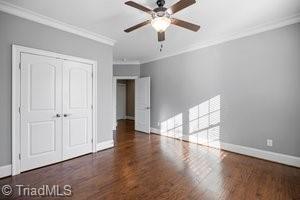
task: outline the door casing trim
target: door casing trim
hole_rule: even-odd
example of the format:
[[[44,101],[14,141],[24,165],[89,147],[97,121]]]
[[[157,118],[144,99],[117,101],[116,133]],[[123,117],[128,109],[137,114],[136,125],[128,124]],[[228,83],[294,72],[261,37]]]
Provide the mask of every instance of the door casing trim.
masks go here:
[[[19,155],[21,155],[20,148],[20,115],[19,111],[20,105],[20,91],[21,93],[20,82],[21,78],[20,67],[21,53],[25,53],[44,56],[65,60],[67,60],[79,62],[92,65],[93,71],[93,92],[92,90],[93,95],[92,99],[93,103],[92,118],[92,139],[93,137],[92,146],[92,151],[93,153],[97,152],[97,65],[97,61],[76,57],[57,53],[53,52],[36,49],[22,46],[13,44],[12,47],[12,105],[11,109],[12,111],[12,122],[11,126],[12,132],[12,174],[13,176],[21,173],[21,167],[20,169],[21,161]]]

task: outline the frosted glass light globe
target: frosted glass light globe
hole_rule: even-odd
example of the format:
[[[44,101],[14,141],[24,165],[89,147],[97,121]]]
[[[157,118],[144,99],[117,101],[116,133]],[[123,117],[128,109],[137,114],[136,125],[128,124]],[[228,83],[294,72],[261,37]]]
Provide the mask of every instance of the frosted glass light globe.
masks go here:
[[[156,17],[151,20],[151,24],[154,29],[158,32],[163,32],[168,28],[171,23],[171,19],[167,17],[163,16],[164,17]]]

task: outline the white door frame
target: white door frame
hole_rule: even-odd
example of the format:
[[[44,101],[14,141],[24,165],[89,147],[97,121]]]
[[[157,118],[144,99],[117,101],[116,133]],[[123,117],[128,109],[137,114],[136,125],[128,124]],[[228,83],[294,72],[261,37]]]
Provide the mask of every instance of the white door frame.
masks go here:
[[[113,76],[113,85],[112,83],[113,87],[113,130],[116,130],[117,123],[116,116],[116,94],[117,88],[116,90],[117,84],[117,80],[134,80],[139,78],[139,76]]]
[[[92,100],[93,98],[92,115],[92,129],[93,131],[92,136],[93,140],[92,145],[92,151],[95,152],[97,151],[97,63],[96,61],[65,55],[47,51],[16,45],[12,45],[12,125],[11,123],[12,129],[12,175],[20,174],[20,166],[21,162],[20,159],[20,141],[20,115],[19,111],[20,107],[20,77],[21,79],[20,71],[20,67],[21,67],[20,63],[21,53],[25,53],[44,56],[65,60],[69,60],[88,64],[92,65],[93,71],[93,95]]]

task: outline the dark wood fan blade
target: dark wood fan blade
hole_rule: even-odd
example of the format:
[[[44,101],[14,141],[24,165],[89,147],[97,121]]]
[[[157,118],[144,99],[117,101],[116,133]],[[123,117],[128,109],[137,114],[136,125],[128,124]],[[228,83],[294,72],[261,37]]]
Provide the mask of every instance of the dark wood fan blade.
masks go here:
[[[152,10],[144,6],[139,4],[132,1],[128,1],[124,3],[127,5],[133,7],[140,10],[148,13],[151,14]]]
[[[145,21],[136,25],[129,28],[123,31],[127,32],[127,33],[137,29],[150,23],[150,20],[146,20],[148,21]]]
[[[200,26],[195,24],[190,23],[185,21],[173,18],[171,20],[172,25],[173,24],[179,26],[183,28],[185,28],[190,30],[196,32],[200,29]]]
[[[165,32],[158,32],[158,41],[160,42],[165,40]]]
[[[197,2],[194,0],[180,0],[180,1],[171,6],[167,11],[169,14],[173,14],[178,12],[183,9]]]

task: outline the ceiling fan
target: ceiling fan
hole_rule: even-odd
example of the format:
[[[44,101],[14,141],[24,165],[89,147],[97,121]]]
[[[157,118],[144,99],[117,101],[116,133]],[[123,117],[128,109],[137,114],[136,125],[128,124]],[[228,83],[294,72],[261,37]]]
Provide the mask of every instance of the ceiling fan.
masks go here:
[[[149,8],[139,4],[132,1],[128,1],[124,3],[127,5],[133,7],[137,9],[145,12],[151,15],[151,19],[147,20],[129,28],[125,30],[124,31],[128,33],[139,28],[144,26],[148,24],[151,24],[153,28],[157,31],[158,37],[158,41],[160,42],[165,40],[165,32],[166,30],[169,26],[171,24],[196,32],[200,29],[200,26],[181,20],[172,17],[172,15],[197,2],[194,0],[181,0],[173,5],[169,8],[164,8],[165,2],[166,1],[162,0],[157,0],[157,2],[156,3],[158,7],[152,10]]]

